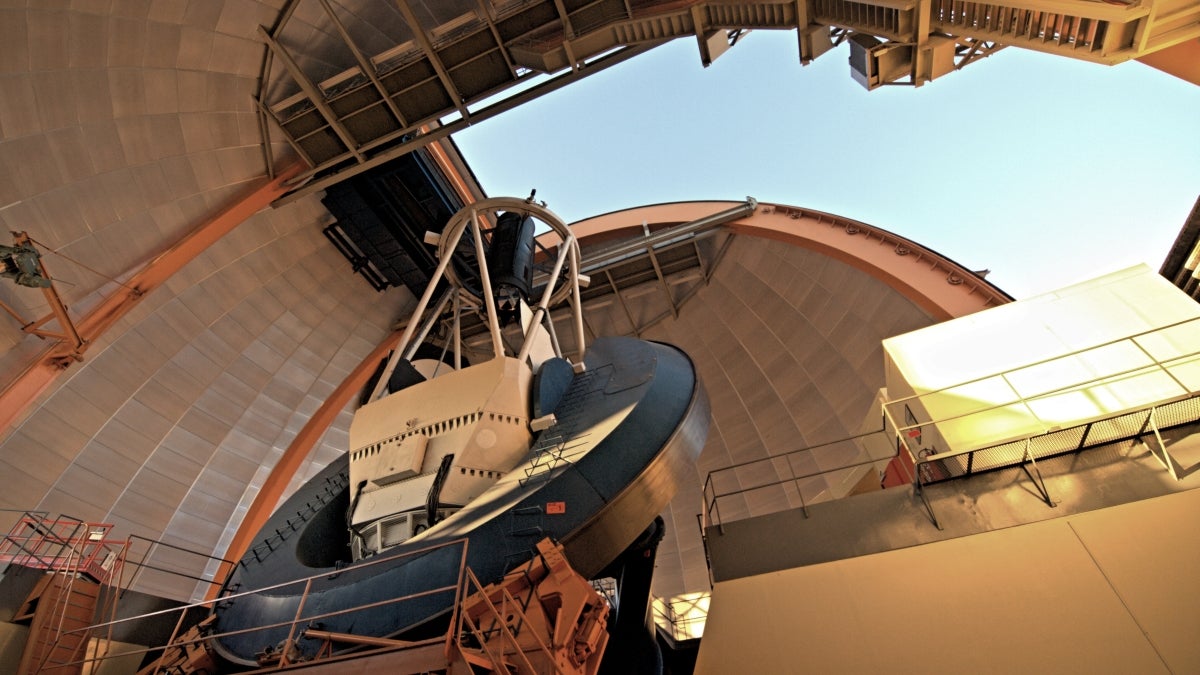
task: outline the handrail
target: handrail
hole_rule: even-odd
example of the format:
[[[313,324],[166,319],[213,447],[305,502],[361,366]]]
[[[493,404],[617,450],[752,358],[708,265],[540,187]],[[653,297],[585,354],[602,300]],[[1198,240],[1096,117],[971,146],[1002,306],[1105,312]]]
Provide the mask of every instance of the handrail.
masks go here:
[[[79,568],[100,580],[118,586],[120,596],[135,588],[142,573],[149,570],[210,584],[217,583],[212,579],[148,563],[147,559],[158,547],[165,547],[217,562],[230,562],[220,557],[174,544],[137,535],[121,540],[96,535],[99,531],[105,535],[113,528],[109,523],[91,523],[69,516],[50,517],[49,512],[12,511],[24,514],[14,525],[12,530],[0,538],[0,564],[18,564],[51,570],[62,570],[70,563],[66,554],[71,553],[80,557]],[[133,563],[134,573],[127,579],[122,576],[114,582],[112,570],[107,569],[104,562],[111,555],[118,557],[123,567],[135,540],[149,544],[138,562]],[[71,532],[59,531],[64,527],[71,527]],[[48,546],[57,548],[53,551],[45,550]]]
[[[780,485],[798,480],[815,477],[830,473],[856,468],[890,460],[892,458],[888,457],[859,462],[843,465],[833,469],[828,469],[766,483],[757,484],[751,488],[746,488],[723,493],[714,493],[714,498],[718,498],[730,496],[743,493],[752,490]],[[777,457],[783,457],[783,455]]]
[[[757,490],[864,466],[889,461],[891,457],[884,457],[848,464],[788,478],[722,493],[717,492],[714,475],[757,464],[768,463],[784,460],[791,466],[791,458],[802,453],[842,443],[852,442],[876,435],[886,435],[886,425],[881,420],[881,428],[789,451],[784,453],[737,463],[709,471],[701,491],[705,498],[704,527],[711,527],[714,523],[712,516],[715,509],[717,517],[715,523],[719,528],[722,524],[718,502],[722,498]],[[805,504],[802,508],[808,509]]]
[[[95,663],[110,658],[161,651],[164,647],[196,644],[203,640],[289,627],[289,641],[297,636],[296,628],[303,623],[391,604],[396,604],[431,595],[454,591],[455,596],[450,623],[451,628],[460,625],[461,600],[469,569],[466,564],[469,540],[461,538],[390,556],[382,556],[354,567],[338,570],[335,574],[361,570],[401,558],[422,555],[431,551],[461,546],[456,581],[452,584],[393,598],[389,598],[329,612],[304,616],[303,611],[313,582],[331,576],[328,571],[251,590],[228,594],[212,599],[95,624],[62,634],[86,633],[107,628],[110,632],[116,625],[179,613],[179,618],[167,643],[131,651],[108,657],[85,659],[60,666],[71,667],[86,663]],[[305,587],[296,614],[291,620],[211,634],[192,640],[177,641],[184,617],[189,610],[211,607],[240,598],[268,592],[303,583]],[[439,637],[405,643],[405,647],[426,646],[444,641],[447,657],[452,648],[455,631],[449,630],[446,637]],[[288,664],[285,651],[276,669],[285,668]],[[396,648],[388,645],[377,650],[382,651]]]
[[[1161,334],[1177,327],[1200,322],[1200,317],[1193,317],[1126,336],[927,392],[884,401],[882,405],[882,428],[790,451],[782,454],[745,461],[709,471],[702,488],[704,499],[703,527],[722,526],[719,501],[723,498],[889,460],[877,459],[864,461],[798,476],[789,477],[721,493],[716,492],[715,477],[720,474],[753,465],[786,461],[791,469],[791,458],[798,454],[840,443],[851,442],[881,433],[889,437],[898,454],[907,451],[914,468],[911,478],[918,493],[923,484],[920,467],[942,460],[969,455],[1063,431],[1153,409],[1195,397],[1200,391],[1189,387],[1171,372],[1170,368],[1194,361],[1200,354],[1200,349],[1164,358],[1155,357],[1138,339]],[[1068,392],[1113,383],[1121,378],[1163,372],[1179,387],[1182,393],[1132,408],[1075,419],[1067,425],[1049,425],[1038,417],[1029,404]],[[991,439],[977,446],[966,446],[924,456],[916,456],[905,437],[905,432],[927,425],[935,425],[1005,408],[1016,404],[1024,404],[1032,418],[1039,423],[1040,429],[997,440]],[[1029,396],[1021,396],[1005,375],[1052,363],[1123,343],[1136,346],[1149,362],[1103,374],[1088,380],[1079,380]],[[1002,379],[1014,393],[1015,399],[944,417],[902,425],[897,423],[892,413],[895,405],[990,380]],[[802,507],[808,512],[801,495]],[[1034,461],[1030,457],[1020,462]]]
[[[79,650],[90,639],[93,627],[72,628],[82,620],[69,610],[73,607],[91,608],[103,615],[109,612],[116,616],[116,593],[105,594],[103,603],[96,607],[99,595],[81,601],[76,585],[94,582],[101,588],[113,586],[113,580],[121,577],[129,540],[113,540],[106,537],[112,528],[112,524],[87,522],[67,515],[52,516],[46,511],[20,511],[21,515],[0,541],[0,561],[43,571],[53,582],[40,594],[36,613],[45,618],[42,622],[51,644],[42,644],[36,655],[37,661],[34,666],[40,673],[60,666],[54,662],[61,658],[75,658],[76,651],[67,656],[64,650]],[[61,642],[68,634],[72,638],[65,643]]]
[[[79,558],[78,568],[104,582],[108,574],[101,562],[126,542],[122,540],[110,540],[105,537],[112,528],[112,524],[87,522],[70,516],[51,517],[46,512],[26,512],[0,540],[0,563],[15,564],[56,571],[72,571],[74,556]]]
[[[1152,405],[1160,405],[1188,398],[1200,392],[1184,384],[1169,370],[1172,366],[1200,356],[1200,349],[1163,359],[1155,358],[1136,339],[1194,322],[1200,322],[1200,317],[1194,317],[1155,329],[1138,333],[1075,351],[949,386],[884,402],[882,407],[891,420],[890,406],[946,392],[958,388],[1000,378],[1008,385],[1016,397],[961,413],[906,425],[894,425],[897,432],[907,431],[927,425],[936,425],[994,411],[1018,404],[1024,404],[1030,416],[1042,426],[1041,431],[1015,435],[1004,439],[987,441],[978,447],[969,446],[940,453],[932,457],[943,459],[1046,434],[1061,429],[1061,425],[1047,425],[1028,404],[1074,390],[1113,383],[1126,376],[1147,374],[1159,371],[1167,375],[1180,389],[1182,393],[1157,401]],[[1029,396],[1022,396],[1004,376],[1030,368],[1077,356],[1125,342],[1133,344],[1149,359],[1149,363],[1104,374],[1088,380],[1079,380]],[[1069,425],[1074,426],[1111,418],[1148,407],[1144,405],[1071,420]]]
[[[371,561],[352,567],[343,568],[334,572],[328,571],[309,576],[285,581],[251,590],[224,594],[217,598],[195,602],[177,607],[154,611],[133,617],[128,617],[111,622],[113,625],[195,608],[233,600],[302,583],[311,580],[328,577],[332,574],[346,573],[363,569],[399,558],[423,554],[428,552],[461,544],[466,545],[467,540],[464,538],[427,546],[416,550],[392,555],[375,556]],[[98,624],[98,626],[105,626],[109,624]]]
[[[519,626],[528,623],[524,612],[505,587],[501,589],[503,611],[499,610],[483,592],[484,586],[470,569],[466,569],[467,583],[475,586],[478,590],[481,603],[497,621],[498,629],[505,641],[516,647],[514,655],[518,656],[527,672],[536,672],[525,653],[521,650],[515,635],[509,625],[511,620],[504,620],[509,616],[516,616],[519,620],[514,623]],[[498,658],[489,647],[490,641],[484,638],[482,627],[475,624],[467,612],[462,612],[459,616],[460,622],[466,625],[472,634],[477,639],[497,670],[503,672],[503,653]],[[549,651],[541,637],[533,633],[535,640],[542,651],[549,656]],[[563,672],[555,665],[556,672]],[[554,659],[546,659],[553,664]]]
[[[46,560],[36,552],[27,548],[23,542],[18,542],[11,534],[7,534],[3,537],[3,541],[14,545],[25,555],[21,559],[14,555],[11,560],[4,563],[5,554],[0,555],[0,564],[14,564],[25,565],[28,561],[33,560],[37,561],[37,566],[48,569],[53,565],[53,560]],[[30,537],[23,537],[24,541],[28,541]]]
[[[19,513],[31,517],[35,516],[46,517],[50,515],[49,511],[34,510],[20,509],[0,508],[0,513]]]
[[[1150,452],[1176,481],[1181,478],[1181,467],[1171,455],[1163,441],[1158,424],[1155,419],[1156,413],[1179,404],[1191,404],[1194,411],[1200,410],[1200,397],[1200,393],[1161,401],[1135,409],[1122,411],[1103,418],[1081,421],[1075,425],[998,443],[975,449],[913,458],[914,470],[913,484],[915,492],[921,497],[934,525],[941,529],[932,505],[924,494],[924,487],[928,484],[957,477],[966,477],[985,470],[972,467],[975,454],[990,452],[1003,447],[1024,443],[1019,460],[1015,454],[1003,467],[1020,465],[1033,482],[1043,501],[1052,506],[1053,502],[1037,464],[1037,455],[1044,457],[1072,451],[1072,448],[1056,448],[1049,452],[1034,452],[1032,441],[1081,430],[1081,438],[1074,450],[1078,450],[1130,438],[1138,438],[1152,431],[1159,447],[1158,453],[1148,444]],[[1114,422],[1121,419],[1142,420],[1137,433],[1088,443],[1089,431],[1098,422]],[[947,474],[945,460],[963,456],[968,456],[966,470],[960,476],[946,475],[940,478],[927,478],[922,468],[933,465],[939,466]],[[1200,411],[1176,419],[1176,425],[1200,420]],[[1034,474],[1029,474],[1026,463],[1034,468]]]
[[[803,447],[780,454],[746,461],[725,466],[707,472],[710,477],[715,474],[747,466],[753,464],[773,461],[801,453],[845,442],[854,441],[887,431],[881,424],[881,428],[837,439]],[[828,470],[832,471],[841,470],[839,468]]]
[[[138,540],[149,544],[138,562],[134,564],[136,570],[127,583],[122,586],[122,594],[129,590],[133,590],[142,574],[146,570],[161,572],[171,575],[205,583],[211,586],[220,584],[213,578],[207,578],[150,564],[145,562],[157,548],[164,547],[187,553],[200,558],[205,558],[211,562],[226,563],[232,565],[236,561],[231,561],[222,557],[163,541],[134,534],[129,537],[131,541],[130,546],[132,548],[132,540]]]

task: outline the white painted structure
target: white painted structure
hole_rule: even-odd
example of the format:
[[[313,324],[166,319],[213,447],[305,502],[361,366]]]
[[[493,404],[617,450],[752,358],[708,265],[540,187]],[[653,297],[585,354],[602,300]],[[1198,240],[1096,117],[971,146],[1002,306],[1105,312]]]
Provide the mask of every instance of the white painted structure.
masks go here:
[[[917,330],[884,340],[887,409],[897,428],[910,433],[912,450],[932,456],[963,452],[1039,435],[1192,396],[1200,389],[1200,305],[1143,264],[1051,292]]]
[[[405,332],[380,376],[369,401],[356,411],[349,431],[352,547],[356,559],[390,548],[426,531],[485,492],[528,456],[535,432],[554,418],[532,420],[533,377],[547,359],[563,358],[547,311],[551,303],[571,298],[580,361],[572,366],[581,371],[584,344],[578,285],[579,250],[574,235],[554,213],[532,202],[511,198],[491,198],[465,208],[450,221],[443,232],[426,236],[438,245],[439,264],[407,324]],[[551,249],[544,250],[549,280],[532,308],[519,297],[519,340],[511,347],[503,334],[488,268],[483,223],[497,221],[500,212],[514,212],[540,220],[559,236]],[[419,344],[440,323],[445,352],[453,355],[454,367],[427,369],[421,375],[428,378],[388,394],[386,385],[398,363],[414,359]],[[475,365],[464,366],[461,315],[468,310],[480,316],[487,325],[492,352],[480,355]],[[473,242],[481,287],[469,289],[450,263],[464,237]],[[429,313],[432,297],[444,278],[449,286]],[[451,318],[447,321],[442,311],[449,307]]]
[[[528,427],[532,373],[528,364],[503,356],[408,388],[363,406],[356,413],[350,428],[351,453],[350,470],[352,494],[357,494],[351,525],[362,535],[360,555],[396,545],[429,527],[425,503],[445,457],[451,464],[438,491],[438,501],[452,509],[467,504],[503,476],[528,453],[532,436]]]

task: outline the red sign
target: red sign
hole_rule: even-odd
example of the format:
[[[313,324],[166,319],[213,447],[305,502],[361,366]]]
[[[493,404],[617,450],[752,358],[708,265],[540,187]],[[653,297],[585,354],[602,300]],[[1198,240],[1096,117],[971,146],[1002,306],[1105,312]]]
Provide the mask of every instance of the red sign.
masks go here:
[[[557,501],[555,502],[548,502],[546,505],[546,514],[565,514],[566,508],[565,502],[561,501]]]

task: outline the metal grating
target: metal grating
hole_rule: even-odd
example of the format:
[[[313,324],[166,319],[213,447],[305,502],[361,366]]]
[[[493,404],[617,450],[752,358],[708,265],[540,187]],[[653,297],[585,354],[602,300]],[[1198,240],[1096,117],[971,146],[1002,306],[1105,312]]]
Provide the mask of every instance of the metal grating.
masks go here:
[[[556,469],[570,464],[589,447],[581,434],[575,429],[579,412],[589,405],[607,386],[612,373],[612,366],[607,364],[599,368],[586,371],[577,377],[556,410],[556,415],[561,421],[540,434],[531,449],[531,459],[525,470],[525,477],[519,480],[522,487],[534,481],[543,482],[550,479]]]
[[[960,455],[921,464],[921,479],[925,485],[1027,463],[1026,446],[1034,461],[1119,441],[1135,439],[1151,431],[1151,416],[1160,430],[1200,421],[1200,397],[1196,396],[1178,401],[1052,432],[1042,435],[989,447]]]
[[[1200,397],[1192,397],[1156,408],[1154,413],[1156,422],[1160,429],[1164,429],[1187,424],[1200,419]]]

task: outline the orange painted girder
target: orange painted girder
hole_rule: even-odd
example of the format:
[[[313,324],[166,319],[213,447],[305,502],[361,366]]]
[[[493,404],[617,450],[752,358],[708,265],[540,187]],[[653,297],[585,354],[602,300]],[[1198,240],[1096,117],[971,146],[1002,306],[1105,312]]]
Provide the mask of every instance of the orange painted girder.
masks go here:
[[[342,383],[322,405],[294,439],[279,461],[273,468],[244,517],[223,557],[229,560],[236,560],[242,557],[263,525],[270,517],[292,478],[309,454],[313,446],[321,437],[352,396],[364,386],[378,364],[399,341],[403,331],[397,331],[384,340]],[[446,152],[437,141],[429,145],[428,149],[435,162],[446,176],[465,203],[473,203],[476,198],[467,181],[459,172]],[[214,598],[220,586],[233,567],[224,562],[216,574],[208,599]]]
[[[1139,57],[1138,61],[1196,85],[1200,85],[1200,40],[1192,40]]]
[[[939,321],[945,320],[1009,302],[1011,298],[960,265],[916,243],[876,227],[838,216],[792,206],[761,203],[753,214],[734,219],[725,226],[734,233],[772,239],[815,251],[845,263],[892,287]],[[691,222],[735,206],[736,202],[685,202],[652,205],[604,214],[571,224],[581,243],[609,238],[626,231],[641,231],[643,222],[651,227]]]
[[[146,294],[160,286],[175,273],[226,234],[288,191],[286,181],[300,172],[303,166],[298,164],[287,168],[273,180],[259,185],[221,212],[196,228],[173,246],[148,264],[125,284],[125,289],[106,298],[94,309],[74,324],[83,341],[80,353],[130,311]],[[0,435],[4,434],[72,362],[76,353],[74,345],[60,341],[46,349],[0,392]]]
[[[396,330],[380,343],[331,394],[300,431],[272,469],[243,518],[223,557],[227,560],[239,560],[274,511],[284,491],[313,447],[351,398],[364,387],[381,362],[396,345],[403,334],[403,330]],[[210,600],[215,598],[223,581],[232,570],[233,564],[224,561],[218,569],[206,598]]]

